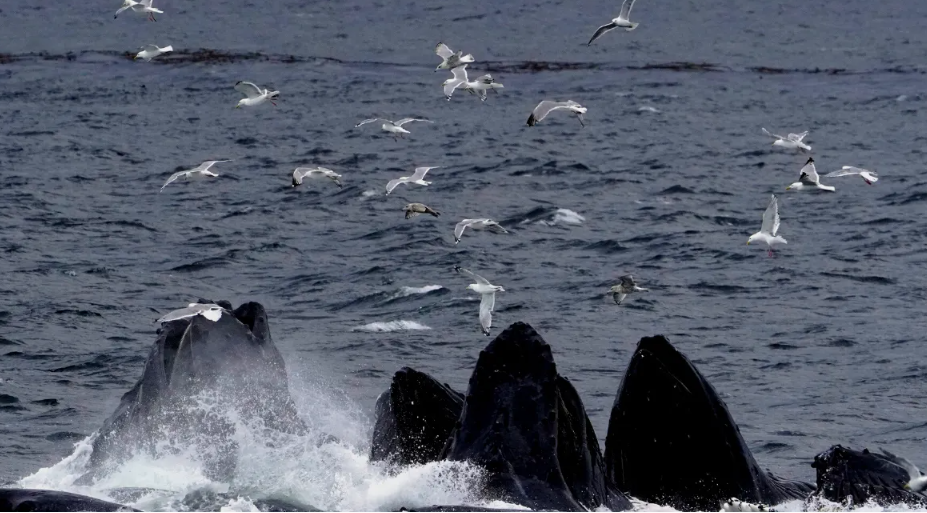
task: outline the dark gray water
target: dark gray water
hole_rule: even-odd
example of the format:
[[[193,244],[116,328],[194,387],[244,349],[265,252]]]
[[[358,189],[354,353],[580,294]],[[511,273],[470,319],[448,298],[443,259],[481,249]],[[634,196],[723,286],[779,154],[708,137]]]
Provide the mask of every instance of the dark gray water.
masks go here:
[[[476,297],[452,268],[462,264],[507,289],[497,297],[493,333],[520,319],[533,324],[553,347],[560,372],[575,382],[601,439],[627,361],[640,336],[663,333],[687,353],[722,394],[761,464],[789,477],[812,480],[811,458],[833,443],[886,448],[927,465],[927,362],[924,358],[925,242],[925,71],[927,3],[911,0],[783,2],[639,0],[631,17],[642,24],[635,32],[613,31],[586,48],[591,32],[617,14],[617,1],[435,3],[247,1],[163,2],[156,24],[128,11],[113,20],[119,2],[46,2],[7,0],[0,4],[0,266],[0,481],[13,481],[58,462],[99,426],[140,374],[160,315],[199,297],[263,302],[297,388],[324,389],[367,430],[374,399],[403,364],[427,371],[463,391],[480,349],[489,341],[479,333]],[[806,156],[772,147],[760,127],[779,133],[806,131],[821,174],[847,164],[876,170],[882,179],[870,188],[858,177],[824,179],[836,194],[788,193]],[[476,56],[470,77],[489,71],[506,89],[483,103],[462,91],[445,102],[433,47],[439,41]],[[785,246],[769,259],[762,247],[746,246],[773,192],[779,194]],[[543,98],[576,100],[589,109],[585,129],[569,116],[555,114],[534,128],[523,126],[533,106]],[[280,105],[235,110],[238,79],[281,90]],[[318,180],[294,191],[288,184],[294,166],[327,166],[344,175],[344,190]],[[217,180],[160,187],[171,173],[211,159],[235,159],[216,166]],[[359,119],[425,117],[436,123],[407,125],[413,135],[397,143],[375,125],[353,128]],[[468,233],[455,247],[452,226],[464,217],[494,217],[512,234]],[[652,292],[632,295],[618,308],[603,294],[619,275],[631,272]],[[402,185],[388,197],[381,194],[387,180],[432,165],[429,188]],[[177,52],[146,63],[125,56],[145,43],[171,44]],[[423,201],[444,215],[403,220],[401,206]],[[432,329],[367,332],[358,327],[407,320]],[[226,54],[203,60],[200,48]]]

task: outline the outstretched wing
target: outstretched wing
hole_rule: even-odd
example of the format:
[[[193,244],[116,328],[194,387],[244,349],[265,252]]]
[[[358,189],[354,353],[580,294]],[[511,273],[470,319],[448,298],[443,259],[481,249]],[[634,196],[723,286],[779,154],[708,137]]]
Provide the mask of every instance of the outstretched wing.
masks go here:
[[[460,222],[456,224],[454,232],[455,240],[457,242],[459,242],[465,229],[476,221],[472,219],[465,219]]]
[[[190,171],[180,171],[171,175],[168,179],[164,184],[159,192],[162,192],[165,187],[170,184],[182,177],[186,175]]]
[[[784,140],[785,138],[779,135],[771,133],[766,129],[762,127],[762,131],[767,135],[775,138],[780,140]]]
[[[245,81],[240,81],[235,84],[234,88],[238,91],[243,94],[248,98],[253,98],[261,96],[263,92],[260,88],[253,83]]]
[[[451,70],[454,80],[466,82],[468,81],[468,75],[466,70],[467,66],[466,64],[456,67]]]
[[[455,267],[455,271],[466,275],[470,277],[475,280],[478,284],[485,285],[492,285],[486,279],[478,275],[467,269],[459,267]]]
[[[492,313],[494,306],[495,293],[485,293],[481,295],[480,309],[479,314],[480,325],[483,333],[488,336],[489,335],[492,321]]]
[[[206,161],[202,163],[198,166],[190,171],[193,172],[202,172],[207,170],[211,168],[214,164],[224,162],[229,162],[229,160],[217,160],[215,161]]]
[[[601,26],[597,29],[587,44],[587,46],[591,46],[592,43],[606,33],[614,29],[618,26],[616,23],[612,22],[611,23]]]
[[[369,119],[362,120],[362,121],[355,125],[355,128],[359,127],[363,125],[378,121],[381,118],[371,118]]]
[[[763,219],[760,231],[768,233],[772,236],[775,236],[779,228],[780,222],[778,207],[777,197],[772,194],[771,200],[763,215]]]
[[[425,176],[429,170],[434,169],[439,167],[421,167],[415,168],[413,175],[408,179],[411,181],[423,180]]]
[[[807,135],[810,132],[806,131],[798,134],[792,133],[788,134],[788,140],[795,142],[801,142]]]
[[[386,195],[390,194],[395,187],[402,183],[408,182],[408,177],[402,177],[400,178],[391,180],[387,183],[386,188]]]
[[[142,46],[140,49],[144,51],[154,52],[158,52],[161,50],[160,49],[157,45],[153,44],[149,44]]]
[[[635,0],[624,0],[620,10],[619,17],[625,20],[629,20],[629,16],[632,8],[634,4]]]
[[[878,173],[864,169],[851,166],[843,166],[842,169],[834,171],[823,176],[826,177],[838,177],[852,175],[861,175],[869,181],[874,182],[878,180]]]
[[[572,100],[569,101],[561,102],[546,100],[539,103],[534,110],[532,114],[536,122],[543,120],[549,113],[555,110],[568,108],[580,105]]]
[[[498,233],[503,233],[507,234],[509,232],[497,222],[489,219],[487,219],[485,223],[486,228],[487,228],[491,231]]]
[[[813,160],[809,159],[805,166],[800,170],[800,175],[799,180],[803,183],[811,185],[815,185],[819,184],[820,180],[819,176],[816,170]]]
[[[447,59],[455,54],[446,44],[442,43],[438,43],[435,48],[435,53],[443,59]]]
[[[140,0],[140,4],[145,7],[152,7],[152,0]]]
[[[620,285],[625,290],[632,290],[637,285],[632,275],[630,274],[619,277]]]
[[[394,123],[393,124],[398,127],[400,127],[404,124],[415,121],[421,121],[423,122],[434,123],[433,121],[425,119],[413,118],[403,118]]]

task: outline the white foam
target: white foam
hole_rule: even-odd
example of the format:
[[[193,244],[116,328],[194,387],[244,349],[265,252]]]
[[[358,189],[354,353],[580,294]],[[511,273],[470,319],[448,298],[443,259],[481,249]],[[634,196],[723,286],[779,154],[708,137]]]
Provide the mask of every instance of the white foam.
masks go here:
[[[646,112],[657,113],[661,112],[656,108],[651,106],[642,106],[638,108],[639,113],[640,112]]]
[[[414,321],[404,320],[394,320],[396,321],[376,322],[370,323],[365,325],[353,328],[352,331],[376,332],[376,333],[414,330],[431,330],[432,328]]]
[[[404,286],[390,299],[396,299],[413,295],[426,294],[438,290],[444,289],[444,287],[440,285],[427,285],[422,287],[410,287]]]
[[[585,217],[572,210],[562,208],[558,208],[553,217],[552,222],[554,224],[563,224],[578,225],[585,222]]]

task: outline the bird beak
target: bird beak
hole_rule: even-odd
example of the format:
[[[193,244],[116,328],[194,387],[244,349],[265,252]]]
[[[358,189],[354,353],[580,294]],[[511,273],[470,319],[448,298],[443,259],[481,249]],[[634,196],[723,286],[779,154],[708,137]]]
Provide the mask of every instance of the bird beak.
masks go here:
[[[749,239],[746,243],[748,246],[750,243]]]
[[[908,490],[910,490],[911,489],[909,484],[905,484],[903,488],[903,489]]]
[[[240,108],[240,105],[236,105],[235,108]]]
[[[791,186],[788,186],[787,185],[786,190],[790,190],[791,188]]]

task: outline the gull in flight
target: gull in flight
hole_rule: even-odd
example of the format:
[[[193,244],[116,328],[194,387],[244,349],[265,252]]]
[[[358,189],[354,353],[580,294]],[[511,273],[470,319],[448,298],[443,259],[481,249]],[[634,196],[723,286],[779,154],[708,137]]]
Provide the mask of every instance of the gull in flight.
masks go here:
[[[780,224],[780,218],[778,208],[777,197],[773,194],[770,202],[764,213],[761,228],[759,232],[755,233],[748,238],[747,244],[756,241],[765,242],[768,247],[768,256],[773,257],[772,246],[776,244],[787,244],[786,240],[777,234]]]
[[[488,229],[496,233],[507,233],[509,232],[496,222],[487,218],[481,218],[479,219],[464,219],[455,226],[454,234],[455,238],[455,244],[459,243],[464,232],[468,227],[472,230],[479,229]]]
[[[441,216],[439,215],[441,214],[430,207],[424,204],[420,203],[411,203],[406,205],[403,209],[405,213],[405,219],[408,219],[424,213],[430,214],[435,217]]]
[[[426,186],[432,183],[423,179],[429,170],[439,168],[436,166],[434,167],[416,167],[412,176],[398,178],[389,181],[386,187],[386,195],[390,194],[395,187],[403,183],[408,183]]]
[[[825,191],[835,192],[835,187],[823,185],[820,182],[820,178],[815,167],[813,158],[809,158],[801,170],[800,173],[799,181],[791,184],[785,189],[790,190],[802,190],[806,188],[816,188]]]
[[[215,164],[222,162],[230,162],[230,160],[219,160],[217,161],[208,161],[204,162],[195,168],[189,170],[177,172],[171,175],[159,192],[163,192],[163,189],[168,185],[181,178],[189,181],[208,177],[217,177],[219,175],[208,170]]]
[[[292,174],[292,188],[302,184],[305,178],[328,178],[334,182],[339,188],[343,188],[343,183],[339,180],[342,176],[327,168],[321,167],[310,168],[306,167],[297,167]]]
[[[527,120],[527,126],[533,126],[541,121],[552,111],[562,109],[566,109],[576,114],[582,126],[585,126],[582,115],[587,112],[587,108],[583,107],[577,102],[570,100],[564,102],[560,102],[548,100],[544,100],[537,105]]]
[[[385,121],[381,126],[381,129],[391,133],[398,138],[402,138],[402,134],[410,134],[410,132],[401,126],[405,124],[416,121],[431,123],[435,122],[426,119],[412,118],[404,118],[397,121],[393,121],[381,118],[372,118],[370,119],[366,119],[358,123],[355,127],[356,128],[360,127],[366,124],[378,121]]]
[[[883,455],[896,465],[905,470],[908,474],[910,481],[904,485],[904,489],[914,492],[923,492],[927,487],[927,476],[923,476],[920,470],[911,462],[905,458],[893,454],[882,448]]]
[[[217,322],[220,318],[224,309],[217,304],[210,304],[190,303],[188,307],[172,311],[157,320],[159,324],[201,315],[212,322]]]
[[[474,58],[470,53],[462,57],[462,50],[455,53],[444,43],[440,43],[435,46],[435,53],[443,59],[442,63],[437,66],[435,72],[442,69],[452,69],[465,64],[474,62]]]
[[[147,13],[149,21],[157,21],[154,17],[155,12],[156,13],[160,14],[164,12],[152,6],[152,0],[142,0],[138,1],[132,0],[125,0],[122,7],[114,14],[114,19],[118,17],[119,14],[126,10],[131,8],[134,12],[143,13]]]
[[[491,316],[494,306],[496,292],[504,292],[504,287],[493,285],[486,279],[466,269],[456,266],[454,271],[468,275],[477,282],[466,287],[468,289],[481,294],[479,317],[481,329],[485,336],[489,336],[492,321]]]
[[[275,100],[279,97],[279,91],[270,91],[266,89],[262,89],[253,83],[245,81],[238,81],[233,88],[246,96],[237,103],[236,108],[243,106],[256,106],[266,101],[270,101],[272,105],[276,106]]]
[[[466,68],[466,64],[453,68],[452,71],[453,77],[444,81],[443,84],[443,90],[447,100],[450,101],[452,94],[457,88],[462,87],[474,94],[473,86],[475,86],[477,82],[469,82]]]
[[[773,134],[762,127],[763,133],[776,139],[771,143],[775,146],[780,146],[789,149],[797,149],[804,152],[811,152],[811,147],[803,142],[803,139],[810,133],[807,131],[797,134],[793,133],[789,133],[787,137],[783,137],[779,135]]]
[[[632,292],[649,291],[645,288],[639,287],[634,280],[633,276],[629,274],[619,277],[619,284],[613,286],[609,289],[608,293],[613,295],[613,298],[616,304],[620,305],[627,295]]]
[[[154,58],[162,54],[174,51],[171,45],[162,48],[152,44],[142,46],[140,52],[133,59],[143,59],[149,63]]]
[[[606,33],[616,28],[623,28],[627,31],[633,31],[640,23],[629,22],[629,16],[635,0],[624,0],[618,17],[613,19],[611,22],[598,28],[586,46],[590,46],[593,42]]]
[[[878,174],[875,172],[851,166],[843,166],[842,169],[828,173],[824,177],[837,177],[853,175],[860,175],[867,184],[871,185],[878,180]]]
[[[504,88],[503,84],[496,82],[489,73],[478,78],[474,81],[468,83],[468,87],[471,92],[475,92],[480,96],[481,101],[485,101],[487,97],[487,91],[490,90],[497,91],[495,90]]]

